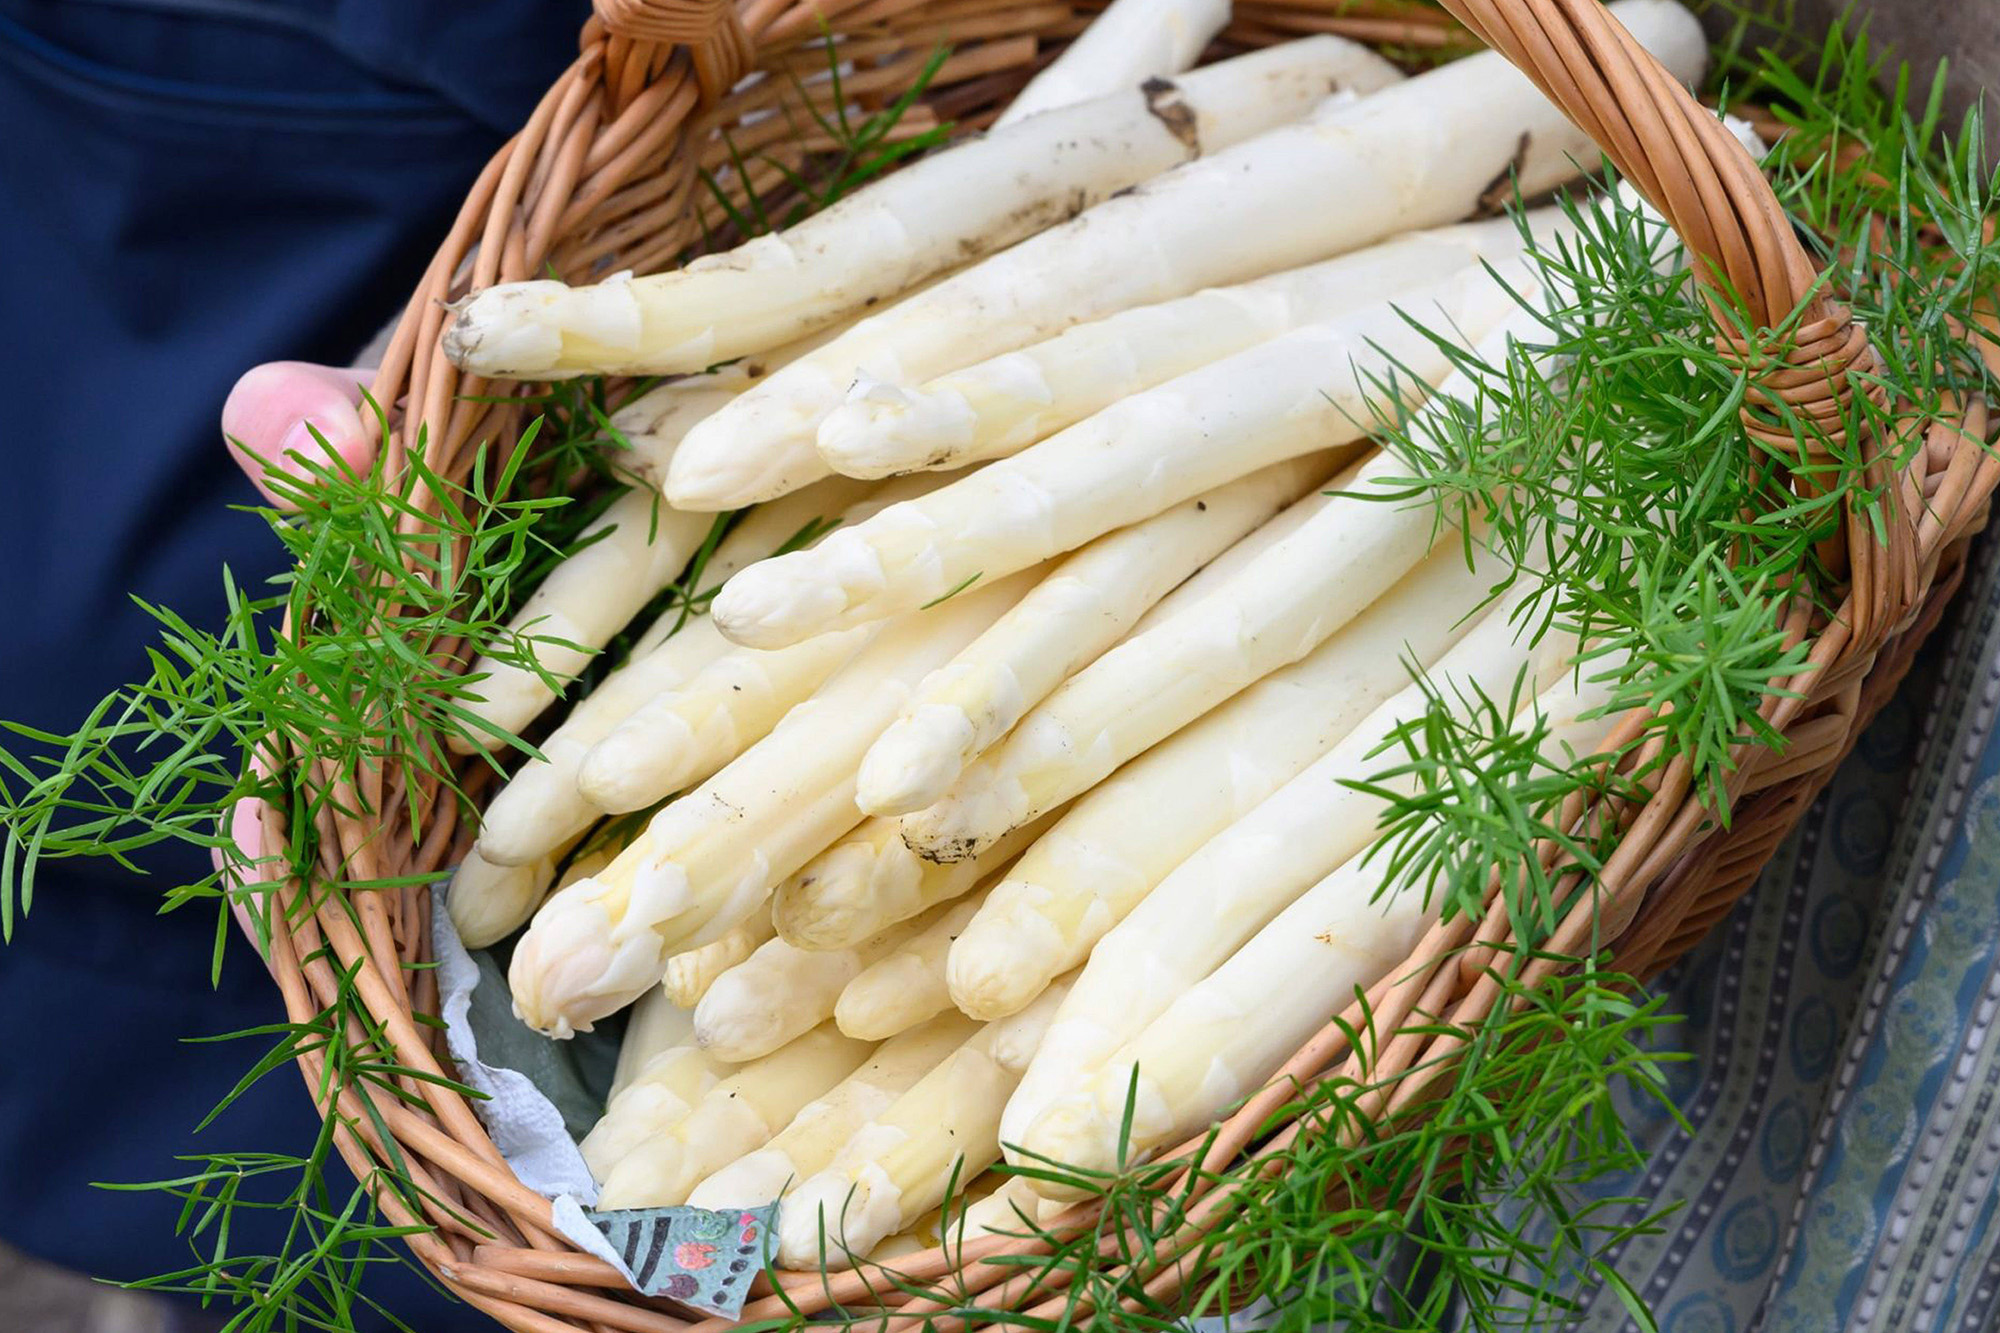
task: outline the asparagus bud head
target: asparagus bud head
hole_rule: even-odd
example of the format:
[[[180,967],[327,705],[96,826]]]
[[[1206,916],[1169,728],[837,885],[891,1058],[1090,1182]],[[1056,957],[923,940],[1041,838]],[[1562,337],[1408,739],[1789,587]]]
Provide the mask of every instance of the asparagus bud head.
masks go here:
[[[745,570],[722,587],[710,608],[716,624],[730,641],[753,648],[779,648],[806,636],[817,623],[829,623],[870,594],[882,589],[887,583],[882,557],[865,541],[841,540],[853,534],[844,529],[830,534],[812,552],[818,559],[802,562],[803,551],[777,556]],[[875,516],[891,523],[893,509]]]
[[[856,380],[845,402],[833,410],[819,426],[815,442],[820,456],[837,472],[851,477],[876,478],[941,465],[972,444],[976,418],[964,394],[948,388],[932,391],[913,390],[864,376]]]
[[[947,959],[947,980],[954,1002],[967,1015],[984,1020],[993,1020],[1020,1012],[1046,989],[1055,972],[1051,963],[1067,961],[1067,944],[1057,923],[1042,908],[1054,895],[1031,881],[1010,879],[995,887],[982,910],[961,932]],[[1110,908],[1096,900],[1085,908],[1086,925],[1100,933],[1112,924]]]
[[[516,1015],[533,1028],[559,1040],[591,1029],[597,1019],[617,1011],[660,980],[665,965],[664,940],[658,929],[685,911],[691,902],[687,873],[670,860],[643,867],[627,890],[595,878],[584,878],[552,897],[539,912],[517,946],[508,974]]]
[[[960,757],[976,744],[977,730],[971,717],[958,706],[940,702],[921,705],[914,713],[893,723],[866,755],[857,775],[857,805],[868,813],[881,816],[901,815],[925,808],[939,801],[964,769]],[[981,673],[992,678],[996,692],[1003,686],[998,670]]]

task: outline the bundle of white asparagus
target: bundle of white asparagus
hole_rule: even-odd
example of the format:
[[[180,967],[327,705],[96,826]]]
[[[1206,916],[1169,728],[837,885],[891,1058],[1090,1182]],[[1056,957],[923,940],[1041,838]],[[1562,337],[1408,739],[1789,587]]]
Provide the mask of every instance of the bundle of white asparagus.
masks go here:
[[[1260,1088],[1301,1041],[1404,958],[1428,914],[1368,852],[1385,800],[1370,778],[1384,740],[1437,700],[1524,693],[1552,748],[1587,751],[1607,732],[1602,661],[1580,671],[1575,641],[1529,638],[1494,593],[1512,571],[1433,507],[1391,498],[1408,464],[1369,449],[1370,423],[1475,402],[1450,344],[1498,357],[1537,331],[1538,272],[1520,252],[1567,233],[1560,210],[1476,219],[1511,181],[1528,195],[1569,181],[1596,153],[1564,117],[1498,55],[1477,55],[1408,79],[1355,45],[1319,36],[1182,74],[1228,15],[1215,0],[1118,0],[992,131],[931,155],[789,230],[669,273],[572,288],[544,280],[484,290],[457,312],[447,347],[480,375],[679,374],[621,412],[645,486],[612,504],[597,539],[548,577],[514,623],[541,668],[477,663],[473,710],[497,731],[523,731],[685,566],[718,510],[754,505],[705,560],[703,597],[670,611],[560,720],[490,804],[448,901],[470,944],[517,931],[509,982],[522,1019],[559,1039],[634,1004],[615,1093],[584,1149],[607,1207],[781,1205],[779,1260],[806,1266],[906,1248],[934,1230],[952,1184],[1037,1156],[1100,1172],[1179,1141]],[[1679,79],[1702,73],[1701,31],[1673,0],[1624,0],[1611,10]],[[1032,1217],[1048,1181],[986,1177],[971,1234]]]

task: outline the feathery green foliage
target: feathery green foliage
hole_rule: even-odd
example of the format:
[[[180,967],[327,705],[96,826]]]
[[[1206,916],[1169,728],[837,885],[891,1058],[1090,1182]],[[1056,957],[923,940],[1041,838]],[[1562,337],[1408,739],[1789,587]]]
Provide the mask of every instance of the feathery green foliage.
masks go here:
[[[1824,289],[1851,307],[1878,349],[1877,394],[1854,394],[1843,438],[1834,441],[1801,419],[1786,422],[1816,446],[1806,457],[1765,447],[1742,428],[1745,360],[1716,348],[1717,316],[1687,268],[1657,263],[1669,241],[1659,220],[1616,194],[1565,203],[1578,235],[1529,250],[1536,277],[1557,296],[1536,310],[1543,326],[1500,358],[1459,350],[1453,357],[1473,391],[1391,422],[1381,440],[1409,469],[1404,497],[1421,497],[1454,521],[1480,516],[1528,589],[1523,615],[1549,631],[1590,641],[1589,660],[1619,660],[1612,711],[1657,708],[1665,758],[1686,757],[1721,819],[1736,746],[1780,744],[1756,711],[1775,685],[1804,666],[1804,648],[1786,645],[1778,624],[1788,597],[1828,597],[1838,584],[1817,554],[1847,511],[1879,534],[1884,501],[1859,479],[1862,441],[1881,440],[1900,458],[1921,445],[1917,429],[1961,395],[1990,388],[1972,315],[2000,272],[2000,248],[1982,231],[2000,188],[1980,163],[1977,120],[1949,143],[1939,142],[1935,90],[1928,113],[1912,119],[1873,84],[1866,42],[1834,33],[1813,76],[1772,63],[1748,89],[1794,127],[1765,160],[1774,187],[1827,276]],[[1799,312],[1777,330],[1733,329],[1751,347],[1750,364],[1790,336]],[[1829,161],[1829,144],[1847,148],[1848,160]]]

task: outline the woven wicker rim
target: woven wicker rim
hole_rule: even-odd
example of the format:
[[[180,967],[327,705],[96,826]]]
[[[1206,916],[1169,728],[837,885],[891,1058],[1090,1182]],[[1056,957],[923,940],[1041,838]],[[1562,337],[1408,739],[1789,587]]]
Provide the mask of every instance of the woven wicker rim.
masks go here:
[[[848,96],[895,95],[941,41],[954,51],[900,131],[918,133],[943,119],[982,125],[1087,16],[1064,3],[941,0],[598,0],[575,61],[481,175],[403,315],[373,390],[395,407],[388,463],[397,468],[422,432],[432,467],[462,477],[480,440],[509,441],[519,410],[471,398],[518,390],[460,375],[437,350],[451,300],[469,290],[554,269],[572,279],[661,267],[694,243],[699,170],[725,158],[716,127],[731,126],[735,147],[786,161],[813,147],[767,110],[790,88],[781,78],[738,83],[749,69],[806,71],[822,24],[842,35],[844,52],[882,62],[845,81]],[[1986,449],[1988,406],[1975,398],[1930,425],[1898,473],[1886,441],[1863,441],[1868,480],[1889,497],[1886,542],[1851,521],[1842,552],[1850,587],[1836,615],[1820,624],[1802,607],[1785,628],[1811,645],[1810,664],[1762,709],[1791,742],[1782,753],[1746,749],[1733,785],[1735,820],[1717,837],[1680,761],[1648,776],[1649,799],[1597,812],[1623,829],[1594,899],[1565,919],[1548,948],[1572,951],[1595,931],[1624,972],[1651,977],[1688,949],[1729,910],[1896,685],[1958,583],[1967,538],[1982,525],[2000,464]],[[1241,49],[1316,31],[1405,46],[1456,47],[1471,33],[1525,70],[1643,191],[1688,243],[1712,289],[1763,329],[1793,323],[1782,358],[1757,364],[1744,421],[1762,439],[1793,446],[1778,406],[1838,433],[1846,399],[1873,361],[1864,330],[1816,289],[1817,274],[1748,153],[1593,0],[1443,0],[1464,28],[1390,0],[1246,0],[1222,42]],[[578,1251],[554,1230],[549,1202],[516,1180],[464,1098],[443,1085],[411,1079],[403,1101],[354,1087],[320,1109],[341,1119],[337,1145],[360,1180],[393,1159],[426,1199],[419,1217],[393,1192],[377,1191],[388,1221],[436,1228],[409,1240],[417,1256],[463,1299],[519,1333],[727,1328],[635,1294],[607,1263]],[[308,1022],[337,995],[339,964],[410,1069],[448,1075],[438,1032],[411,1017],[438,1008],[429,954],[429,892],[417,887],[311,906],[297,890],[271,959],[291,1019]],[[471,836],[431,781],[390,766],[337,785],[319,829],[323,872],[342,879],[402,876],[454,863]],[[1415,1012],[1474,1027],[1500,1000],[1489,966],[1512,937],[1497,901],[1482,920],[1437,924],[1368,999],[1376,1031],[1394,1032]],[[991,1257],[1046,1252],[1046,1242],[991,1237],[896,1260],[906,1281],[949,1281],[951,1299],[1054,1316],[1067,1298]],[[1361,1071],[1343,1032],[1359,1006],[1323,1030],[1211,1140],[1180,1150],[1206,1173],[1244,1156],[1270,1158],[1302,1130],[1296,1123],[1257,1143],[1258,1128],[1289,1098],[1286,1082]],[[885,1327],[965,1326],[943,1304],[901,1295],[869,1267],[844,1273],[783,1275],[783,1294],[761,1281],[744,1319],[773,1318],[887,1291],[896,1311]],[[1154,1298],[1170,1298],[1190,1276],[1180,1264],[1230,1202],[1226,1186],[1197,1192],[1186,1223],[1135,1274]],[[1451,1055],[1447,1039],[1399,1036],[1370,1055],[1375,1080]],[[1370,1109],[1392,1117],[1424,1095],[1416,1079],[1389,1083]],[[406,783],[415,779],[424,837],[408,837]],[[1051,1224],[1060,1236],[1094,1224],[1083,1204]],[[299,1064],[317,1100],[325,1070],[310,1053]],[[780,166],[751,168],[759,187],[782,184]],[[280,846],[285,829],[270,811],[266,835]],[[1613,745],[1639,733],[1638,717],[1623,722]],[[337,811],[392,811],[379,823]]]

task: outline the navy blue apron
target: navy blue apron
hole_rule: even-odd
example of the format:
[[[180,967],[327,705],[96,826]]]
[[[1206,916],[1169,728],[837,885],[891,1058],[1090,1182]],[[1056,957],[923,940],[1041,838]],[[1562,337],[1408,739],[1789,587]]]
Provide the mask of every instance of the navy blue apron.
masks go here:
[[[227,510],[254,497],[220,445],[217,414],[234,377],[257,361],[297,358],[343,364],[401,304],[480,167],[574,53],[584,0],[0,0],[0,349],[13,403],[0,456],[0,715],[67,732],[104,693],[140,673],[152,629],[132,593],[215,623],[225,562],[245,581],[271,574],[278,556],[261,520]],[[0,956],[0,1240],[99,1277],[129,1279],[186,1267],[193,1255],[172,1233],[177,1205],[165,1196],[106,1194],[90,1184],[173,1177],[179,1153],[257,1148],[304,1152],[315,1125],[302,1082],[284,1072],[266,1079],[215,1126],[191,1130],[259,1054],[254,1042],[191,1046],[182,1040],[281,1019],[274,989],[249,949],[235,948],[218,989],[207,984],[213,919],[206,909],[156,916],[161,890],[204,873],[199,852],[156,856],[146,880],[105,865],[49,865],[31,913]],[[405,1276],[367,1287],[425,1333],[489,1326],[463,1306],[446,1306]],[[269,1252],[247,1214],[235,1252]]]

